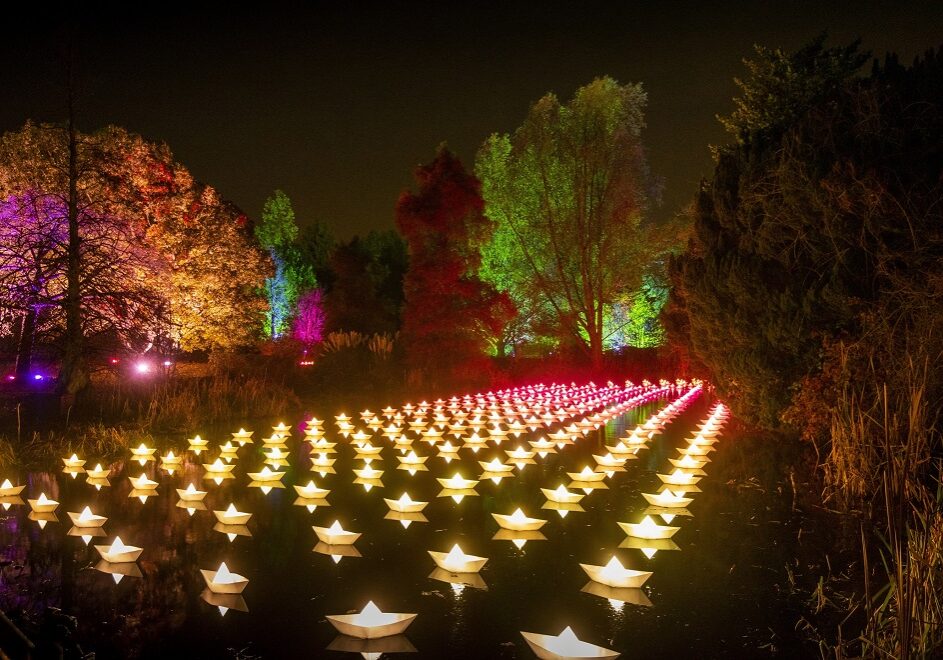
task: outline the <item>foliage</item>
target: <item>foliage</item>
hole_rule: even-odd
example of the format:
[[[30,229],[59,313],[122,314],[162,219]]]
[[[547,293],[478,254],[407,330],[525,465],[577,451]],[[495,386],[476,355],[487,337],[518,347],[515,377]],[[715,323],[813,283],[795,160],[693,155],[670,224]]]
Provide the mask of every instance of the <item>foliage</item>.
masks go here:
[[[695,204],[695,235],[687,255],[675,266],[680,286],[672,294],[686,311],[690,335],[683,339],[741,416],[766,426],[777,426],[790,402],[820,411],[837,410],[837,395],[847,386],[873,401],[874,393],[859,390],[869,382],[907,384],[899,367],[908,361],[936,360],[943,343],[927,305],[941,296],[941,191],[939,148],[943,127],[939,111],[941,64],[936,52],[907,70],[891,58],[864,80],[848,77],[838,89],[818,71],[848,70],[844,63],[857,60],[845,49],[820,50],[820,55],[810,59],[807,48],[791,59],[790,75],[799,75],[806,65],[808,78],[826,87],[812,97],[822,99],[795,118],[787,114],[770,131],[720,151],[713,180],[702,187]],[[835,351],[850,351],[852,369],[822,368],[835,363]],[[830,412],[808,434],[824,439],[831,431]],[[928,384],[937,407],[941,390],[938,378]],[[767,61],[762,79],[781,70]],[[837,61],[828,67],[820,64],[826,55]],[[875,371],[860,371],[871,363]]]
[[[867,61],[869,55],[858,51],[860,40],[846,46],[829,48],[825,46],[826,34],[822,34],[796,52],[790,54],[778,49],[770,49],[759,45],[755,46],[756,59],[742,61],[750,74],[748,80],[734,79],[743,95],[734,99],[735,109],[729,117],[717,117],[723,126],[741,145],[764,135],[774,137],[803,115],[807,109],[832,94]]]
[[[195,183],[187,170],[175,162],[166,146],[153,144],[120,128],[109,127],[94,134],[77,136],[78,229],[81,249],[79,290],[81,294],[82,328],[87,338],[118,341],[132,351],[178,342],[187,349],[239,345],[251,340],[253,324],[243,323],[259,312],[259,303],[252,293],[258,273],[266,268],[262,257],[247,240],[245,216],[219,198],[212,189]],[[33,269],[15,268],[12,287],[4,287],[5,304],[21,309],[39,306],[44,316],[35,325],[61,327],[67,263],[67,242],[60,237],[68,230],[68,142],[59,126],[27,124],[21,131],[5,134],[0,142],[0,197],[6,200],[7,228],[16,230],[1,237],[5,250],[33,255]],[[41,271],[45,283],[35,304],[24,304],[23,292],[32,286],[24,273]],[[16,243],[29,240],[31,248],[24,253]]]
[[[298,241],[299,229],[295,222],[295,215],[288,196],[280,189],[264,202],[261,222],[255,226],[254,233],[261,246],[269,251],[275,270],[274,276],[266,279],[265,290],[269,308],[264,323],[265,335],[277,339],[287,333],[292,326],[292,322],[300,296],[316,286],[315,267]]]
[[[294,320],[292,333],[294,338],[302,342],[305,346],[310,347],[322,341],[325,327],[325,314],[322,289],[316,288],[301,295],[298,302]]]
[[[514,314],[513,305],[508,297],[480,279],[481,248],[490,238],[495,226],[484,214],[479,180],[467,173],[460,160],[441,146],[433,162],[415,169],[418,192],[403,192],[397,204],[396,223],[409,248],[409,266],[404,279],[405,304],[402,334],[411,379],[436,385],[451,381],[466,381],[484,372],[487,337],[501,334],[503,327]]]
[[[645,273],[658,269],[674,238],[673,231],[650,219],[648,212],[658,188],[649,171],[640,136],[644,124],[643,115],[647,97],[640,84],[621,85],[606,76],[578,89],[570,103],[562,104],[550,93],[532,106],[523,125],[511,135],[492,135],[480,149],[476,162],[489,217],[498,225],[493,236],[483,249],[482,278],[507,293],[521,312],[520,322],[531,328],[512,327],[508,342],[551,324],[556,335],[582,347],[597,367],[601,364],[607,314],[615,303],[628,303],[641,286]]]

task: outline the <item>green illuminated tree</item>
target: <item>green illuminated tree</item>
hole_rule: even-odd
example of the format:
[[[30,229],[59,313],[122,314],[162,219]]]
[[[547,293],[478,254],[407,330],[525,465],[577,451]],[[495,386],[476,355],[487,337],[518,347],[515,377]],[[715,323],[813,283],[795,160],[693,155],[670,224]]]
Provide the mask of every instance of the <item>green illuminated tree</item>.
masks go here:
[[[295,214],[288,196],[280,189],[264,202],[261,222],[256,225],[255,234],[261,246],[268,250],[275,267],[274,276],[266,280],[265,290],[269,305],[264,324],[265,332],[270,338],[278,338],[290,331],[292,319],[297,302],[301,295],[316,286],[314,265],[306,256],[305,250],[298,243],[299,229],[295,221]]]
[[[640,84],[621,85],[607,76],[578,89],[570,103],[562,104],[550,93],[532,106],[523,125],[511,135],[492,135],[479,150],[476,163],[488,216],[498,224],[494,236],[483,250],[483,278],[508,294],[522,312],[516,333],[526,333],[525,323],[538,328],[549,320],[563,341],[581,346],[596,368],[601,365],[607,330],[606,316],[612,304],[629,301],[642,284],[644,274],[660,261],[678,237],[652,220],[648,213],[658,189],[649,171],[641,139],[646,95]]]

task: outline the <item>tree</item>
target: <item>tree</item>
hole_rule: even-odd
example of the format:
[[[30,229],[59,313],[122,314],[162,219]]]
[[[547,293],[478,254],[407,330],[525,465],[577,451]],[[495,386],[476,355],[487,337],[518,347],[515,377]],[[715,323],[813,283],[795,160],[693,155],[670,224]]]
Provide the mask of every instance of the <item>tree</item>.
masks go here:
[[[891,58],[865,79],[854,75],[862,59],[854,47],[828,48],[818,41],[793,55],[765,52],[750,66],[752,77],[742,82],[741,117],[766,117],[761,125],[750,119],[752,129],[736,132],[737,143],[720,149],[712,180],[703,183],[695,201],[693,238],[686,254],[673,265],[672,317],[668,325],[675,341],[684,342],[740,416],[763,427],[798,426],[811,438],[830,438],[843,395],[860,402],[875,398],[862,390],[875,382],[898,383],[889,391],[906,392],[907,386],[899,366],[935,359],[941,338],[929,316],[928,301],[939,295],[941,230],[940,121],[941,57],[933,52],[907,70]],[[928,402],[940,396],[940,382],[933,378],[927,385]],[[771,104],[763,90],[776,89],[786,96]],[[800,113],[797,102],[812,99]]]
[[[658,188],[650,175],[641,139],[646,95],[640,84],[621,85],[605,76],[579,89],[569,104],[562,104],[550,93],[532,106],[524,123],[513,135],[492,135],[477,154],[476,171],[482,180],[488,215],[498,224],[495,234],[484,250],[485,276],[500,289],[507,291],[526,319],[552,317],[561,336],[583,348],[596,368],[600,367],[606,335],[606,312],[613,303],[628,302],[642,284],[644,274],[663,258],[673,237],[647,215]]]
[[[266,335],[277,339],[288,331],[297,301],[303,290],[312,288],[315,284],[313,267],[303,259],[302,255],[295,245],[299,232],[290,200],[283,191],[277,190],[264,202],[261,221],[255,228],[255,234],[261,246],[269,251],[275,267],[274,276],[266,280],[266,291],[269,307],[265,323]]]
[[[302,343],[307,349],[323,340],[326,318],[322,291],[318,287],[300,295],[293,324],[293,337]]]
[[[221,200],[211,188],[195,183],[187,170],[174,161],[168,148],[112,126],[90,135],[75,132],[73,156],[62,127],[28,124],[19,131],[5,134],[0,141],[0,198],[8,221],[0,237],[0,263],[5,269],[0,281],[4,304],[20,310],[19,336],[20,364],[27,365],[32,342],[30,328],[56,328],[63,345],[72,347],[73,365],[60,371],[66,392],[80,390],[86,351],[117,342],[131,351],[164,350],[177,342],[186,349],[229,347],[251,342],[264,302],[252,293],[266,269],[265,256],[253,246],[244,214]],[[77,292],[81,336],[79,360],[69,338],[69,311],[75,305],[69,294],[76,241],[72,229],[77,230],[78,258]],[[73,172],[76,202],[74,227],[70,222]]]
[[[485,373],[487,337],[501,333],[502,327],[515,313],[508,295],[500,293],[479,278],[481,259],[480,250],[493,232],[494,224],[485,216],[479,181],[467,172],[457,157],[442,146],[431,163],[418,167],[415,172],[418,192],[405,191],[396,206],[396,223],[408,246],[409,265],[404,278],[405,303],[402,335],[412,380],[440,386],[450,381],[468,381]]]

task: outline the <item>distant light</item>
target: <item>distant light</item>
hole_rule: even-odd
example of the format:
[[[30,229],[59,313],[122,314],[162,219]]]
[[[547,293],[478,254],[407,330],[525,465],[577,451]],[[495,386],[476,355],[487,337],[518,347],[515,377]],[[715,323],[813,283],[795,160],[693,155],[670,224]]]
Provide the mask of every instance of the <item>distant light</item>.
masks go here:
[[[42,381],[44,378],[45,377],[41,374],[33,374],[33,379],[37,381]]]
[[[7,376],[7,380],[10,381],[14,381],[16,377],[12,374]]]
[[[140,374],[145,374],[149,372],[151,367],[149,363],[145,362],[138,362],[135,366],[135,370]]]
[[[114,357],[110,359],[110,363],[114,365],[116,365],[119,363],[119,359]]]
[[[170,367],[172,364],[173,363],[169,360],[165,360],[163,363],[163,366],[166,367]]]

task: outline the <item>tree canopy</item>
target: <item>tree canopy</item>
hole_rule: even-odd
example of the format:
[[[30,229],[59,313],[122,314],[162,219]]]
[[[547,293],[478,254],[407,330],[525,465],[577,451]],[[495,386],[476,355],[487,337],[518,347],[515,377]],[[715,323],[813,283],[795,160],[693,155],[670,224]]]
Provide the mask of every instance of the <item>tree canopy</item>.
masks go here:
[[[641,138],[647,97],[640,84],[622,85],[604,76],[577,90],[572,100],[565,104],[549,93],[532,106],[522,126],[511,135],[493,135],[480,147],[475,169],[482,182],[487,214],[497,225],[493,236],[483,249],[482,276],[500,290],[506,291],[521,312],[518,324],[510,327],[518,336],[551,330],[566,341],[580,345],[598,367],[608,334],[619,329],[611,325],[613,303],[630,304],[648,272],[657,271],[673,236],[653,221],[648,211],[658,196],[657,183],[650,174]]]
[[[408,246],[409,265],[404,278],[405,307],[403,313],[402,335],[413,380],[433,385],[474,380],[487,372],[486,357],[487,337],[500,334],[504,325],[514,314],[513,305],[508,297],[480,279],[481,248],[490,238],[495,226],[484,214],[479,181],[467,172],[458,158],[441,146],[433,162],[415,169],[418,192],[404,192],[397,203],[396,214],[397,226]]]
[[[195,182],[185,167],[174,161],[169,149],[114,126],[93,133],[75,135],[75,176],[79,275],[77,283],[81,302],[83,333],[91,340],[118,341],[128,350],[142,351],[177,343],[184,349],[230,347],[252,343],[264,302],[253,293],[267,269],[265,256],[253,246],[250,223],[237,208],[221,200],[212,188]],[[0,205],[6,221],[0,240],[3,306],[20,318],[13,326],[23,344],[27,329],[55,333],[62,328],[69,256],[70,159],[68,133],[61,126],[26,124],[21,130],[0,137]]]

